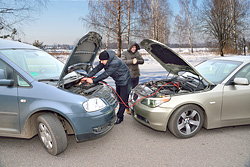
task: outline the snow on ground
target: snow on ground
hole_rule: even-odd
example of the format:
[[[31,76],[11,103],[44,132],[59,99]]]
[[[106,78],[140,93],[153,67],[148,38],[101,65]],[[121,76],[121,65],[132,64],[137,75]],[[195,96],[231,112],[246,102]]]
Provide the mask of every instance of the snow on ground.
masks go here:
[[[195,51],[192,55],[189,50],[190,49],[181,48],[181,50],[180,52],[178,48],[174,48],[176,49],[172,49],[176,52],[192,64],[195,65],[203,61],[216,57],[220,57],[219,55],[213,52],[207,52],[208,49],[204,48],[194,49]],[[148,64],[154,65],[159,64],[159,63],[155,61],[152,57],[152,56],[149,55],[146,50],[142,49],[139,52],[143,57],[145,61],[144,67],[147,63]],[[68,57],[68,55],[63,55],[63,52],[62,54],[56,55],[54,56],[62,62],[65,63]],[[99,61],[97,56],[94,64]],[[155,67],[150,67],[153,68]]]
[[[143,49],[141,49],[140,52],[144,60],[144,64],[139,66],[141,73],[140,79],[140,83],[147,82],[152,80],[156,80],[165,79],[168,74],[168,72],[150,55]],[[217,54],[212,52],[208,52],[205,48],[194,49],[195,52],[192,55],[189,50],[181,48],[181,50],[180,51],[179,48],[174,49],[172,49],[194,66],[203,61],[217,57],[221,56]],[[54,56],[65,64],[68,57],[68,55],[56,55],[58,56]],[[115,85],[113,79],[109,77],[105,81],[114,87]],[[98,64],[99,60],[98,56],[97,56],[94,63],[94,67]],[[97,75],[103,72],[102,70],[101,72],[97,74]]]

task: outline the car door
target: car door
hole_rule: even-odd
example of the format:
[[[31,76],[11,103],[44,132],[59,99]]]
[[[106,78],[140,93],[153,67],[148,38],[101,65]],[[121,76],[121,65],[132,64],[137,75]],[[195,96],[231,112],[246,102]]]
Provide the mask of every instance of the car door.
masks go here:
[[[229,83],[229,84],[224,86],[223,98],[222,113],[221,118],[222,120],[226,120],[243,119],[250,118],[250,85],[234,85]],[[240,78],[247,78],[250,82],[250,64],[248,64],[241,69],[230,81],[237,77]]]
[[[20,133],[19,111],[18,104],[17,92],[17,88],[14,83],[14,85],[12,86],[0,86],[0,133],[4,134],[13,133],[11,134],[16,134]],[[14,79],[14,70],[10,67],[4,62],[0,59],[0,69],[2,69],[5,73],[5,79]]]

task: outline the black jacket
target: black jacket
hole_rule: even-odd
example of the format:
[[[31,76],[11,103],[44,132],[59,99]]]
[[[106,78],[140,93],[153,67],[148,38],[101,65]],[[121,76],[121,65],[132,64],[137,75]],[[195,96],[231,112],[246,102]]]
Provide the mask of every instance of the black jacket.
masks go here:
[[[116,85],[120,86],[124,86],[128,84],[130,79],[130,73],[128,68],[126,64],[120,59],[116,56],[114,51],[110,50],[105,50],[108,52],[109,56],[109,57],[108,61],[106,65],[103,65],[100,61],[99,63],[88,75],[88,77],[92,77],[93,76],[97,73],[104,68],[105,72],[102,73],[102,74],[95,78],[93,78],[93,82],[96,83],[107,78],[108,76],[112,77],[115,82]]]

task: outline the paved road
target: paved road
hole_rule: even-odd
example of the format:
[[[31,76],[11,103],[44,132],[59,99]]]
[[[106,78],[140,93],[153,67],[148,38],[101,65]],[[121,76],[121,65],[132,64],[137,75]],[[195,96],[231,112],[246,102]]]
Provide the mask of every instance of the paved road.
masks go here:
[[[8,138],[0,138],[0,167],[42,167],[44,166],[49,167],[53,166],[68,167],[118,167],[128,166],[135,167],[155,166],[160,167],[164,166],[171,167],[181,166],[182,167],[188,166],[197,167],[250,167],[250,126],[244,126],[232,127],[209,130],[203,129],[195,136],[189,139],[177,139],[169,132],[159,132],[144,126],[136,121],[129,115],[125,115],[125,120],[120,124],[115,126],[109,133],[102,137],[94,140],[78,143],[77,144],[73,136],[68,136],[68,148],[62,153],[57,156],[53,156],[49,154],[43,149],[37,136],[29,140]]]

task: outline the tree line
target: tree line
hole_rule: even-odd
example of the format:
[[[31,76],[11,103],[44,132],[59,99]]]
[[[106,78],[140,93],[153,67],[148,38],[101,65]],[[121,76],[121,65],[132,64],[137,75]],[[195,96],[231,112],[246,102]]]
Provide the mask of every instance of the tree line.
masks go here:
[[[250,4],[249,0],[203,0],[200,6],[197,6],[197,0],[177,0],[181,9],[178,14],[174,15],[168,0],[89,0],[89,14],[81,19],[91,27],[104,34],[106,41],[106,48],[109,48],[110,40],[114,41],[115,40],[117,44],[117,52],[119,57],[121,54],[122,42],[128,44],[132,37],[134,39],[150,38],[166,44],[172,43],[173,38],[170,39],[170,32],[180,46],[185,43],[188,42],[191,52],[193,52],[193,47],[195,43],[204,42],[215,44],[219,49],[220,55],[224,57],[224,52],[231,53],[238,53],[249,43],[250,39],[250,19],[249,21]]]
[[[115,39],[117,44],[117,52],[119,57],[121,54],[122,44],[123,40],[127,45],[132,37],[137,38],[144,38],[149,37],[161,42],[167,43],[169,37],[170,27],[170,22],[172,15],[172,11],[169,4],[167,0],[103,0],[89,0],[89,14],[85,17],[81,19],[88,23],[92,27],[106,35],[106,48],[110,47],[109,46],[110,40]]]
[[[89,12],[87,16],[81,18],[83,24],[87,24],[90,28],[102,33],[105,40],[105,48],[110,48],[110,45],[116,43],[118,56],[120,56],[123,46],[127,46],[130,40],[140,40],[144,38],[150,38],[166,44],[178,43],[179,47],[188,43],[191,52],[193,52],[193,46],[201,43],[214,44],[218,49],[222,57],[226,53],[238,53],[246,52],[245,48],[250,45],[250,0],[200,0],[198,4],[196,0],[180,0],[176,1],[180,7],[180,11],[175,15],[170,5],[168,0],[89,0],[88,3]],[[40,11],[45,8],[49,0],[0,0],[0,38],[10,38],[14,39],[21,31],[20,26],[30,21],[34,20],[34,13]],[[33,42],[38,45],[39,41]]]

